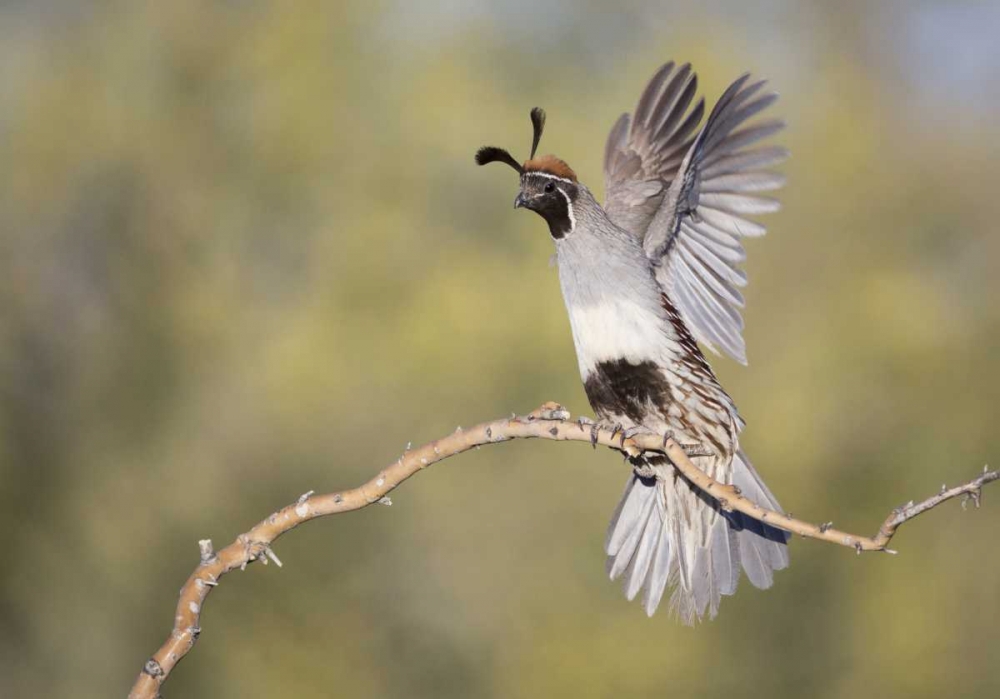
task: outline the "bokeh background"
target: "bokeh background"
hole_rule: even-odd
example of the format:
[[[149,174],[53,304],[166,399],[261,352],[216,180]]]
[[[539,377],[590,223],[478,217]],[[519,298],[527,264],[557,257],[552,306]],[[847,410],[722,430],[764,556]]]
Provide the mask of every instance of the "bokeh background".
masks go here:
[[[744,69],[770,78],[789,126],[784,211],[768,218],[769,236],[749,243],[748,369],[716,359],[717,371],[749,423],[742,442],[786,508],[800,516],[871,534],[891,507],[1000,463],[996,423],[1000,376],[999,195],[1000,5],[955,2],[806,3],[482,2],[82,2],[13,0],[0,5],[0,527],[6,532],[0,578],[0,696],[121,697],[170,628],[178,588],[197,561],[197,539],[211,537],[220,545],[307,490],[331,491],[357,485],[414,443],[553,399],[587,413],[544,223],[510,207],[517,181],[505,168],[475,169],[471,155],[485,142],[527,151],[529,107],[543,104],[550,116],[542,150],[564,156],[599,193],[604,135],[662,61],[692,60],[710,103]],[[908,525],[895,541],[900,556],[863,556],[815,542],[794,541],[793,564],[766,593],[746,583],[714,622],[686,629],[664,614],[648,620],[603,573],[602,536],[627,474],[619,458],[581,444],[512,443],[467,454],[424,473],[394,494],[394,505],[312,523],[277,543],[285,568],[255,566],[230,576],[205,607],[202,640],[165,685],[166,697],[218,697],[999,696],[1000,502],[987,490],[982,511],[964,513],[953,503]]]

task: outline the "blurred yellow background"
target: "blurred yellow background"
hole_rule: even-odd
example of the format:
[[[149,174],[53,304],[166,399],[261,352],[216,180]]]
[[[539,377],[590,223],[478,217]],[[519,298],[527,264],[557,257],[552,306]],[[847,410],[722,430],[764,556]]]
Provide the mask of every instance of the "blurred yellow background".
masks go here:
[[[587,414],[545,224],[511,208],[517,180],[506,168],[474,168],[473,152],[491,142],[524,157],[530,141],[529,107],[544,105],[550,118],[541,150],[566,158],[599,193],[606,131],[664,60],[693,61],[709,104],[744,69],[772,79],[791,152],[782,213],[768,218],[769,236],[749,243],[747,333],[750,369],[716,358],[714,366],[749,424],[741,442],[785,507],[798,516],[872,534],[891,507],[971,477],[1000,454],[996,424],[1000,379],[1000,195],[1000,52],[994,40],[1000,5],[952,2],[800,3],[513,2],[354,3],[12,1],[0,9],[0,524],[7,533],[0,579],[0,696],[121,697],[170,628],[178,588],[196,563],[199,537],[222,544],[306,490],[327,492],[357,485],[414,443],[552,399]],[[906,526],[895,541],[899,557],[864,555],[813,542],[794,541],[791,566],[766,593],[745,583],[714,621],[691,630],[662,614],[650,619],[604,576],[603,533],[627,474],[619,458],[581,444],[515,443],[477,451],[437,466],[394,493],[394,505],[314,522],[277,542],[284,568],[255,566],[227,577],[205,606],[201,641],[163,688],[169,697],[720,697],[999,696],[1000,493],[986,492],[982,511],[964,513],[954,502]]]

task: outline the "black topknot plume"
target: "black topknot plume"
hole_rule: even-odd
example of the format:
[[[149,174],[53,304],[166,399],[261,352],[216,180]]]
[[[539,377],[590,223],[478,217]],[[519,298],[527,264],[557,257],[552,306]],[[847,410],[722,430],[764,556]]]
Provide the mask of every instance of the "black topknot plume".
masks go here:
[[[520,174],[524,174],[524,167],[516,161],[507,150],[493,146],[484,146],[477,151],[475,158],[476,163],[481,166],[493,162],[502,162],[507,164]],[[533,160],[543,131],[546,117],[544,111],[540,108],[536,107],[531,110],[530,116],[533,128],[533,140],[529,160]]]
[[[542,134],[545,125],[546,115],[543,109],[536,107],[531,110],[530,116],[533,128],[533,138],[531,151],[529,159],[534,159]]]
[[[475,158],[476,163],[481,166],[493,162],[502,162],[508,164],[520,174],[524,172],[523,167],[512,157],[508,151],[494,146],[484,146],[477,151]]]

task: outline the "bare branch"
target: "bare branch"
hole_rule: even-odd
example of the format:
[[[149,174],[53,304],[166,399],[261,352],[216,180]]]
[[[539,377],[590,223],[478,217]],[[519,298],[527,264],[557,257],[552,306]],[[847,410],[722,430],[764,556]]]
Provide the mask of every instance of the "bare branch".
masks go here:
[[[699,470],[687,457],[682,447],[672,440],[668,440],[665,447],[658,449],[650,448],[652,441],[649,435],[635,435],[636,446],[643,451],[663,451],[675,466],[685,477],[722,504],[724,509],[737,511],[792,533],[856,549],[859,553],[863,551],[877,551],[897,553],[887,547],[900,525],[920,514],[949,500],[966,494],[978,506],[983,485],[1000,479],[1000,471],[990,471],[986,467],[980,476],[967,483],[941,492],[917,504],[912,501],[892,511],[873,538],[847,533],[833,528],[830,522],[818,525],[799,520],[782,513],[762,508],[741,495],[737,487],[716,481]]]
[[[793,533],[865,551],[888,551],[887,546],[901,524],[951,499],[961,496],[979,506],[983,485],[1000,479],[1000,472],[985,469],[979,477],[963,485],[944,490],[920,503],[910,503],[891,512],[874,537],[865,537],[834,530],[830,524],[815,525],[760,507],[741,495],[738,489],[710,478],[690,461],[687,453],[697,454],[697,448],[676,443],[669,435],[638,433],[627,437],[618,429],[607,430],[585,418],[570,422],[570,413],[556,403],[547,403],[529,415],[496,420],[465,429],[415,449],[408,448],[401,457],[359,488],[317,496],[310,492],[266,518],[222,550],[215,552],[210,540],[199,541],[200,563],[181,589],[172,632],[160,649],[146,662],[129,695],[130,699],[153,699],[177,663],[192,649],[200,632],[199,624],[202,605],[221,577],[254,561],[281,563],[270,547],[276,539],[304,522],[324,516],[357,510],[376,503],[391,504],[388,494],[408,478],[432,464],[471,449],[512,440],[534,438],[599,444],[635,456],[648,452],[665,454],[683,476],[717,500],[725,510],[734,510]]]

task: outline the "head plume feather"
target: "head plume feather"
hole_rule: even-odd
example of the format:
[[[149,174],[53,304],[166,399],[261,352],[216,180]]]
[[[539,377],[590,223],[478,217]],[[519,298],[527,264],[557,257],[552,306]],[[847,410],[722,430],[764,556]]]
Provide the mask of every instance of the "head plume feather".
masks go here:
[[[575,172],[562,160],[552,155],[547,155],[536,158],[536,153],[545,125],[546,115],[543,109],[535,106],[530,113],[533,130],[532,144],[529,158],[523,165],[519,164],[507,150],[493,146],[484,146],[476,153],[475,160],[478,165],[484,165],[493,162],[504,162],[522,175],[528,172],[542,172],[576,182],[577,178]]]
[[[477,151],[475,158],[476,163],[481,166],[493,162],[502,162],[507,164],[517,171],[519,174],[523,174],[524,170],[522,166],[513,158],[509,152],[504,149],[492,146],[484,146]]]
[[[533,160],[535,156],[544,128],[546,117],[544,110],[539,107],[531,109],[530,116],[533,128],[533,134],[532,145],[529,157],[529,160]]]

